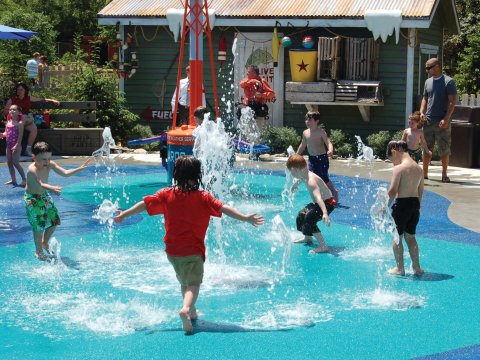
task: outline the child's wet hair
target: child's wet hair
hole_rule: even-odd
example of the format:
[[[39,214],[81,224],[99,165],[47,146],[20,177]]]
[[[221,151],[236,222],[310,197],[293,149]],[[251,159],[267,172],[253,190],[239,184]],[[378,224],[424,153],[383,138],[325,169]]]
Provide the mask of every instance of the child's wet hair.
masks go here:
[[[32,148],[32,154],[34,155],[38,155],[44,153],[51,153],[52,151],[49,144],[45,142],[38,142],[34,144]]]
[[[387,146],[387,154],[386,152],[387,158],[391,156],[392,156],[392,150],[395,150],[401,152],[407,152],[408,150],[408,146],[406,142],[402,140],[398,141],[390,141]]]
[[[192,156],[181,156],[176,159],[174,166],[173,177],[176,187],[184,191],[198,190],[202,183],[202,175],[201,162],[196,158]]]
[[[286,165],[289,170],[293,168],[298,169],[303,169],[307,167],[307,163],[305,159],[301,155],[297,154],[292,154],[288,159]]]
[[[305,116],[305,120],[312,119],[318,122],[320,122],[320,113],[317,111],[308,111]]]
[[[204,117],[208,112],[207,108],[203,106],[198,106],[194,111],[193,115],[197,118],[203,120],[204,120]]]
[[[408,120],[414,121],[418,123],[417,128],[419,129],[423,128],[424,122],[421,116],[421,115],[420,111],[415,111],[415,112],[409,115]]]

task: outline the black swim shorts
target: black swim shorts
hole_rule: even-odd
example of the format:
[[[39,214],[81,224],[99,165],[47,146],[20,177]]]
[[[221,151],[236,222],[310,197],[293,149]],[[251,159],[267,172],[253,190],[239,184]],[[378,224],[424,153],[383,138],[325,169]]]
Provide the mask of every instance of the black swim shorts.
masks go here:
[[[392,216],[395,222],[399,236],[405,232],[414,235],[416,232],[416,227],[419,221],[420,215],[420,203],[419,198],[415,197],[411,197],[407,198],[397,198],[392,208]]]
[[[319,205],[315,203],[310,203],[298,213],[296,220],[297,230],[302,232],[302,234],[307,236],[311,236],[315,233],[321,232],[316,223],[323,218],[323,213]],[[324,201],[327,211],[328,215],[334,210],[335,206],[335,200],[332,198]]]

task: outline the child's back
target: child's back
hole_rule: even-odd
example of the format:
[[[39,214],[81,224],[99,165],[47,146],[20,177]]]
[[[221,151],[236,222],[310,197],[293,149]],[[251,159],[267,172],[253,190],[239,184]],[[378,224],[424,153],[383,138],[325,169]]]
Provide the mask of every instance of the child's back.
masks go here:
[[[148,214],[153,215],[163,214],[165,218],[165,227],[166,233],[164,239],[166,246],[165,251],[172,256],[187,256],[197,254],[205,258],[205,247],[204,240],[211,216],[221,217],[222,213],[220,210],[224,204],[206,191],[194,190],[184,191],[176,187],[170,187],[158,191],[155,195],[146,196],[144,200]]]

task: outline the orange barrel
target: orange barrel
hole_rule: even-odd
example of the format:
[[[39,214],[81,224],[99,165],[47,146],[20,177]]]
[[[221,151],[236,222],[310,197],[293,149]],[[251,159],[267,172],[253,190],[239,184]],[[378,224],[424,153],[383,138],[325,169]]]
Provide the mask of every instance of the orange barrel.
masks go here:
[[[194,138],[192,134],[195,127],[187,125],[183,125],[167,132],[167,153],[168,158],[167,163],[168,183],[172,184],[174,164],[177,157],[185,155],[192,155],[193,153]]]

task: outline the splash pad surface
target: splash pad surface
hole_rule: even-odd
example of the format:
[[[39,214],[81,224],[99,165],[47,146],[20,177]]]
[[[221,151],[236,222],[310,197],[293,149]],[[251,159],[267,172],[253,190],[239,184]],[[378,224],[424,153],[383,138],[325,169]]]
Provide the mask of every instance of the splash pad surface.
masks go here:
[[[164,253],[162,217],[135,216],[120,226],[103,224],[91,217],[104,199],[119,200],[120,207],[131,206],[144,196],[166,186],[166,173],[156,166],[123,166],[107,180],[92,167],[76,176],[64,179],[51,173],[51,183],[64,185],[62,197],[55,199],[62,221],[54,236],[61,245],[60,261],[54,264],[35,261],[30,228],[25,218],[23,204],[23,188],[1,187],[0,268],[3,275],[0,285],[0,357],[48,359],[81,356],[85,358],[178,358],[215,359],[408,358],[431,355],[435,359],[449,358],[453,354],[479,354],[479,328],[477,260],[480,254],[480,235],[457,226],[447,219],[448,200],[431,192],[426,192],[422,207],[422,217],[418,229],[421,263],[427,274],[420,278],[388,276],[385,270],[394,265],[389,240],[375,241],[369,214],[376,188],[386,183],[331,175],[341,194],[340,206],[331,215],[332,227],[320,225],[332,253],[327,255],[308,255],[309,246],[289,242],[299,235],[294,228],[296,212],[309,201],[305,189],[297,193],[292,204],[282,198],[286,178],[282,172],[236,172],[229,184],[231,196],[226,200],[244,212],[257,212],[266,216],[266,224],[258,229],[225,217],[220,228],[212,220],[207,239],[208,253],[204,279],[198,304],[201,315],[194,328],[195,336],[184,336],[177,313],[181,303],[178,283]],[[8,177],[7,167],[0,167],[0,175]]]

